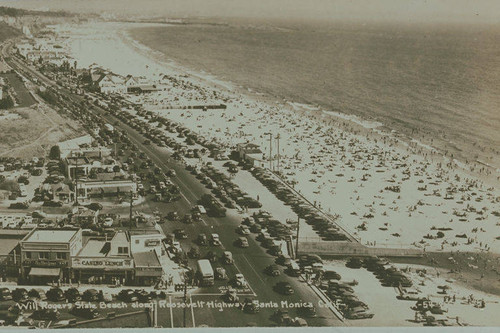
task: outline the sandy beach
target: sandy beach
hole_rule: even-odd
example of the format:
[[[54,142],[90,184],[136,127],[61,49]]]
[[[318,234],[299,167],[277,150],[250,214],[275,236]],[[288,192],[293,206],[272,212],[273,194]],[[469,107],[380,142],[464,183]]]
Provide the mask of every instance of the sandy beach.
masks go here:
[[[375,246],[424,248],[428,251],[441,251],[500,252],[500,193],[498,183],[499,172],[486,171],[480,164],[456,160],[442,155],[428,145],[415,140],[406,140],[396,133],[387,132],[381,124],[318,108],[282,100],[278,101],[220,80],[206,73],[195,73],[172,62],[160,62],[160,55],[129,39],[123,31],[125,25],[112,23],[101,23],[93,25],[63,26],[56,29],[59,35],[72,37],[62,42],[78,62],[78,67],[87,67],[94,63],[121,75],[143,76],[162,90],[145,95],[130,95],[129,99],[162,116],[180,123],[198,133],[230,149],[243,142],[259,144],[267,159],[269,155],[269,137],[265,132],[273,132],[273,170],[278,171],[306,197],[324,210],[340,216],[339,223],[357,237],[362,244]],[[225,110],[181,110],[180,105],[204,105],[222,103],[228,106]],[[276,136],[279,132],[279,167]]]

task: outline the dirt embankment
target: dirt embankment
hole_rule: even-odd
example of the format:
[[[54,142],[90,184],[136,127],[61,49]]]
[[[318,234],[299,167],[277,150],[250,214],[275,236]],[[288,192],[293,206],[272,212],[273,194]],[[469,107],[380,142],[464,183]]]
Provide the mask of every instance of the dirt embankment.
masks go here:
[[[50,147],[58,142],[79,136],[84,134],[84,132],[79,124],[72,120],[64,118],[51,108],[45,105],[38,105],[28,108],[20,108],[9,110],[9,112],[17,116],[0,121],[0,156],[28,158],[35,156],[45,156],[50,149]]]

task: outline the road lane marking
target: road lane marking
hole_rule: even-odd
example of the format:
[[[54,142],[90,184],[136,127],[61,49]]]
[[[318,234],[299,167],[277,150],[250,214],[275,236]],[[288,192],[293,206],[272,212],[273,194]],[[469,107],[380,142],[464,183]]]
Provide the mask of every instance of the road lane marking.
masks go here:
[[[175,328],[174,327],[173,315],[172,306],[169,306],[170,317],[171,323],[171,328]],[[169,298],[169,303],[172,304],[172,299],[170,295]]]
[[[258,273],[255,270],[248,260],[246,259],[245,255],[241,255],[249,265],[253,271],[257,274],[258,278],[264,283],[265,283],[260,277]],[[254,297],[257,296],[257,295],[253,289],[248,281],[246,281],[248,287],[251,291]],[[233,265],[235,266],[239,273],[243,274],[240,269],[239,269],[235,263]]]

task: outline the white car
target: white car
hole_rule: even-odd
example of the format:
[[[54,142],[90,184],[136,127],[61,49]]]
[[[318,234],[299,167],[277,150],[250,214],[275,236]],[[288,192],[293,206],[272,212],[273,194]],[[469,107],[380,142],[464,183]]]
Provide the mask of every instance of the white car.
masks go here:
[[[243,225],[241,225],[239,230],[241,234],[245,235],[249,235],[250,234],[250,230],[247,226]]]
[[[195,207],[197,208],[197,209],[200,214],[206,214],[207,212],[205,208],[203,207],[205,206],[199,205]]]
[[[174,253],[178,253],[182,252],[182,248],[181,247],[180,242],[176,241],[173,241],[171,247],[171,248]]]
[[[112,227],[114,220],[110,217],[106,217],[103,223],[103,225],[106,227]]]
[[[243,275],[244,274],[239,273],[235,275],[235,282],[238,287],[246,287],[247,285],[247,283]]]
[[[211,242],[213,246],[220,246],[221,244],[219,237],[219,235],[217,234],[212,234],[211,237]]]

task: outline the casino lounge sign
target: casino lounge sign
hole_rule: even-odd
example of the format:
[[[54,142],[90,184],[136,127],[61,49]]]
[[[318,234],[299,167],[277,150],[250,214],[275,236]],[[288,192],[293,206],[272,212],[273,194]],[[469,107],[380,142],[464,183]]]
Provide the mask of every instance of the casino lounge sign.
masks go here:
[[[126,259],[118,258],[114,259],[110,258],[72,258],[72,267],[77,268],[102,268],[125,269],[129,269],[133,268],[133,263],[131,259]]]

